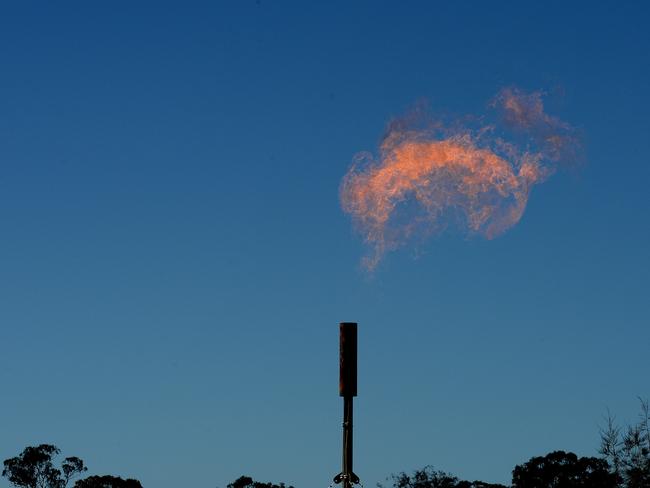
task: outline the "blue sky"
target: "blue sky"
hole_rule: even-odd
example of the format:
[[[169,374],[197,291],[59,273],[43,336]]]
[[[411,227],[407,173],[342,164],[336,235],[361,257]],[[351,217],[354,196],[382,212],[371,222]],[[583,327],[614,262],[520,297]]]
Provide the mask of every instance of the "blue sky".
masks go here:
[[[635,419],[638,396],[649,397],[647,368],[650,225],[647,182],[650,176],[650,37],[647,32],[648,8],[643,2],[618,3],[426,2],[260,2],[20,2],[0,6],[0,384],[0,457],[5,460],[31,444],[48,442],[84,459],[94,473],[137,477],[147,487],[222,487],[245,472],[257,479],[326,488],[339,469],[341,400],[337,395],[338,321],[359,321],[359,396],[356,402],[355,469],[368,488],[392,473],[430,464],[464,478],[506,483],[515,464],[557,448],[595,456],[599,426],[608,408],[623,421]],[[389,255],[371,279],[359,267],[365,248],[338,204],[338,186],[356,151],[375,149],[387,122],[424,97],[435,110],[475,114],[503,86],[548,92],[548,111],[578,127],[585,136],[584,166],[535,187],[521,223],[496,240],[470,239],[451,234],[430,241],[416,254],[409,247]]]

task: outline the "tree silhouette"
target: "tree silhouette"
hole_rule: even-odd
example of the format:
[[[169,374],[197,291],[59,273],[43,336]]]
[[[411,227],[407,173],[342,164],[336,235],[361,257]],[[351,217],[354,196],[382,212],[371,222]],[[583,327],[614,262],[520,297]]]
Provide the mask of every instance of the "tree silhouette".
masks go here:
[[[608,464],[606,460],[590,457],[579,457],[573,453],[561,451],[555,451],[543,457],[534,457],[524,464],[515,467],[513,471],[512,488],[616,488],[618,484],[618,478],[614,473],[610,473]]]
[[[613,471],[621,480],[624,488],[650,488],[650,407],[647,400],[639,399],[641,403],[641,411],[638,422],[634,425],[628,426],[625,431],[615,424],[615,420],[610,414],[607,419],[608,423],[606,428],[601,430],[601,442],[600,453],[609,461]]]
[[[82,460],[77,457],[69,457],[64,459],[60,469],[53,466],[53,459],[61,452],[55,445],[42,444],[35,447],[26,447],[19,456],[5,460],[2,474],[15,486],[23,488],[65,488],[73,477],[87,470]]]
[[[413,475],[409,475],[403,472],[392,476],[388,479],[392,479],[392,488],[507,488],[503,485],[486,483],[481,481],[462,481],[450,474],[442,471],[436,471],[431,466],[427,466],[422,469],[414,471]],[[378,484],[380,488],[384,488],[382,484]]]
[[[465,481],[459,481],[455,488],[508,488],[504,485],[500,484],[493,484],[480,481],[471,481],[473,482]]]
[[[413,475],[409,475],[404,472],[391,476],[393,488],[455,488],[458,482],[457,478],[449,474],[442,471],[436,471],[431,466],[427,466],[422,469],[414,471]]]
[[[255,481],[249,476],[242,476],[233,482],[227,485],[227,488],[295,488],[292,486],[285,487],[284,483],[277,484],[269,483],[271,482],[266,483]]]
[[[79,480],[75,483],[74,488],[142,488],[141,484],[138,480],[130,479],[125,480],[120,477],[118,477],[107,475],[102,476],[91,476],[81,480]]]

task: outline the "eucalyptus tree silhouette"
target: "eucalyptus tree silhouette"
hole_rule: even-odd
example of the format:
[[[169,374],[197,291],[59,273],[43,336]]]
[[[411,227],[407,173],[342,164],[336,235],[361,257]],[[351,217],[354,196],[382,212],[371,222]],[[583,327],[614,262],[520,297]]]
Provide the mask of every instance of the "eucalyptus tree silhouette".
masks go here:
[[[238,479],[227,485],[227,488],[295,488],[291,486],[286,487],[284,483],[276,484],[268,482],[266,483],[255,481],[251,477],[247,476],[240,476]],[[130,488],[129,486],[124,488]]]
[[[24,488],[65,488],[75,476],[87,470],[82,460],[77,457],[66,457],[59,468],[54,467],[53,460],[61,452],[55,445],[43,444],[38,446],[26,447],[19,456],[5,460],[2,475],[8,479],[14,486]]]
[[[508,488],[504,485],[500,484],[493,484],[480,481],[471,481],[473,482],[465,481],[461,481],[457,484],[456,488]]]
[[[522,465],[516,466],[513,471],[512,488],[618,488],[618,478],[614,473],[610,473],[608,464],[606,460],[590,457],[578,457],[575,453],[560,451],[554,451],[543,457],[534,457]]]
[[[422,469],[414,471],[413,475],[409,475],[404,472],[398,474],[394,474],[388,479],[392,480],[392,488],[456,488],[459,479],[442,471],[436,471],[431,466],[427,466]],[[380,484],[381,488],[385,488],[384,486]]]
[[[14,486],[21,488],[66,488],[72,479],[83,472],[88,471],[83,461],[77,457],[66,457],[62,463],[60,469],[55,467],[53,462],[55,457],[60,453],[60,449],[53,445],[42,444],[38,446],[26,447],[19,456],[5,460],[2,475],[8,479]],[[106,474],[105,476],[92,476],[75,481],[74,488],[143,488],[139,481],[132,479],[124,479]]]
[[[74,488],[142,488],[141,484],[138,480],[130,479],[121,479],[123,478],[107,475],[102,476],[91,476],[81,480],[79,480],[75,483]]]
[[[434,470],[431,466],[427,466],[420,470],[416,470],[411,476],[405,473],[394,474],[388,478],[392,483],[392,488],[507,488],[503,485],[497,484],[492,484],[480,481],[468,481],[460,480],[456,477],[448,473]],[[377,484],[381,488],[386,488],[383,484]]]

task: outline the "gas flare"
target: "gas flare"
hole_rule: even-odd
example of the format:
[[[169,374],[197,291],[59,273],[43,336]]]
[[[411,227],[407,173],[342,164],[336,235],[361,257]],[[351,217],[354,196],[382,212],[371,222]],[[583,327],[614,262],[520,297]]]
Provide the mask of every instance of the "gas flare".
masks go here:
[[[396,249],[409,240],[442,231],[451,220],[470,234],[479,234],[491,239],[506,231],[520,220],[524,212],[532,187],[548,178],[567,157],[572,155],[577,142],[574,129],[567,124],[545,113],[540,92],[526,94],[512,87],[501,91],[490,104],[500,115],[500,123],[471,129],[457,124],[448,125],[412,115],[393,121],[381,143],[377,160],[370,153],[358,153],[341,183],[340,196],[343,210],[350,215],[372,249],[371,254],[364,259],[364,267],[373,270],[387,251]],[[501,125],[524,137],[525,150],[497,135],[497,128]]]

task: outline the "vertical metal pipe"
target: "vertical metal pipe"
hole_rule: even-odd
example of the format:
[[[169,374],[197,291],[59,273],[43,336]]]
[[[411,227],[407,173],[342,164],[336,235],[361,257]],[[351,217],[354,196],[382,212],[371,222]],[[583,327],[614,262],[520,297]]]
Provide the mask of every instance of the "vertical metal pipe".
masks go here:
[[[344,410],[343,433],[343,455],[342,462],[343,484],[343,488],[352,488],[353,458],[353,397],[347,395],[344,399]]]
[[[343,483],[343,488],[351,488],[353,484],[359,483],[359,479],[353,471],[353,397],[357,395],[357,323],[340,323],[340,361],[339,394],[344,398],[343,427],[342,472],[333,479],[337,483]]]

